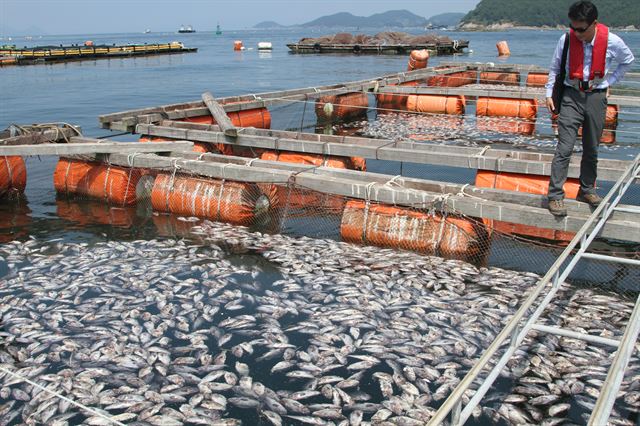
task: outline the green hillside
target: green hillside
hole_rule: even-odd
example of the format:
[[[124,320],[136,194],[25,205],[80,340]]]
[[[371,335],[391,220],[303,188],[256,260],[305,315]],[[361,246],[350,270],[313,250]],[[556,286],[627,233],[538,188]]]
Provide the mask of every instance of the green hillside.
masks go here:
[[[461,25],[470,24],[487,25],[508,23],[520,26],[548,26],[567,25],[568,21],[567,14],[568,8],[575,0],[527,0],[523,1],[501,0],[483,0],[461,20]],[[599,20],[608,26],[617,27],[633,26],[640,29],[640,3],[636,0],[593,0],[599,11]]]

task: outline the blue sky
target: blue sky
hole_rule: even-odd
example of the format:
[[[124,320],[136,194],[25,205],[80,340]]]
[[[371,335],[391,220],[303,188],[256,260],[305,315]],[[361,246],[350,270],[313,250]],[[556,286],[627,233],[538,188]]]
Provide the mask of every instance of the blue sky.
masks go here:
[[[271,1],[249,0],[224,1],[218,0],[11,0],[0,0],[0,34],[8,34],[10,30],[23,32],[38,29],[47,34],[64,34],[138,32],[147,28],[153,31],[175,31],[181,24],[192,25],[198,30],[213,30],[218,21],[225,30],[249,28],[261,21],[272,20],[284,25],[303,23],[324,15],[340,12],[349,12],[361,16],[398,9],[406,9],[425,18],[445,12],[466,12],[474,8],[480,0],[450,0],[446,1],[424,0],[351,0],[279,0]]]

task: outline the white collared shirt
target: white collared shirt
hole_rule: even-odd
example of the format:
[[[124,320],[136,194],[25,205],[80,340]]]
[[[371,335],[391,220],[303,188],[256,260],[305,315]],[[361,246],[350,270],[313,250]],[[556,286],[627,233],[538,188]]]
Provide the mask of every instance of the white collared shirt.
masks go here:
[[[594,87],[596,89],[605,89],[610,86],[621,80],[634,61],[634,56],[631,51],[620,37],[610,32],[609,33],[606,53],[605,70],[605,79]],[[556,75],[560,70],[562,55],[566,34],[565,32],[560,38],[556,47],[550,68],[548,81],[546,85],[546,96],[551,98]],[[593,48],[596,37],[590,42],[583,42],[584,59],[583,68],[583,80],[588,82],[591,68]],[[569,80],[569,60],[570,52],[568,52],[566,67],[566,72],[565,85],[572,86]],[[611,62],[615,59],[618,65],[612,73],[609,73]]]

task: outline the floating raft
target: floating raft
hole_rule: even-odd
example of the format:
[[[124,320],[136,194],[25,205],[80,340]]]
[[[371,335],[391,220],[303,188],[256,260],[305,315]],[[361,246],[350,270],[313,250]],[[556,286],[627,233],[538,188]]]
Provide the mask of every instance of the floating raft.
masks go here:
[[[178,42],[173,42],[162,44],[125,45],[117,46],[100,45],[84,46],[40,46],[27,49],[0,49],[0,57],[8,58],[5,64],[4,59],[1,65],[26,65],[50,62],[72,61],[94,59],[152,55],[197,52],[197,48],[189,48]]]
[[[300,43],[286,44],[292,53],[339,53],[362,54],[406,54],[414,50],[429,50],[431,54],[442,55],[449,55],[457,53],[462,53],[462,50],[469,47],[469,41],[465,40],[454,40],[450,42],[444,42],[421,44],[341,44],[319,43],[310,44]]]

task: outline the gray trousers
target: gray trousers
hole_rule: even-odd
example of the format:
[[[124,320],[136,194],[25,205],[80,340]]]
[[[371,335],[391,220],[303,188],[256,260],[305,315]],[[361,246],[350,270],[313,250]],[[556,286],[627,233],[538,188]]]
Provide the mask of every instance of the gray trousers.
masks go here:
[[[552,162],[548,193],[548,200],[554,200],[563,199],[565,194],[563,188],[567,178],[569,162],[577,136],[579,127],[582,126],[582,146],[583,150],[580,171],[580,191],[586,194],[595,194],[595,182],[597,174],[598,146],[603,131],[607,106],[606,92],[583,92],[571,87],[566,87],[563,95],[560,114],[558,120],[558,141],[554,157]]]

